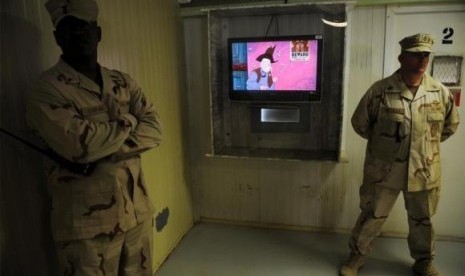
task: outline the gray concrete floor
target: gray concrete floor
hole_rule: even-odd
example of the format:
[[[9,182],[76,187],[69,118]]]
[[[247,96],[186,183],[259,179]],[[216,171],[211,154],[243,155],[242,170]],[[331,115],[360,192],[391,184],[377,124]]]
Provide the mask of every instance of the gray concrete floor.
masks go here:
[[[347,243],[349,236],[344,234],[322,233],[255,228],[208,223],[201,223],[196,225],[191,229],[157,272],[155,276],[269,276],[338,275],[338,267],[347,257],[349,251]],[[376,238],[374,251],[368,257],[364,268],[360,271],[359,275],[412,275],[411,270],[412,259],[410,258],[406,239],[390,238]],[[465,243],[437,242],[435,263],[443,276],[460,276],[465,275]]]

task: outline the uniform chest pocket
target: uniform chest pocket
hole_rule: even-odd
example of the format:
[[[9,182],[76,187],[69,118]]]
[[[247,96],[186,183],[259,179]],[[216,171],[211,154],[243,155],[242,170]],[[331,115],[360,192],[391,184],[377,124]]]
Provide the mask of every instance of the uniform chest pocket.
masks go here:
[[[443,123],[444,118],[443,114],[439,112],[429,112],[431,113],[427,113],[427,139],[432,141],[440,139],[442,130],[441,131],[442,125],[442,121]]]
[[[396,109],[395,112],[388,110],[379,114],[377,125],[378,123],[378,131],[379,135],[384,137],[389,138],[395,139],[399,141],[409,134],[409,130],[405,124],[404,109]]]
[[[92,106],[82,107],[80,111],[81,115],[86,119],[93,121],[100,122],[108,122],[109,120],[108,111],[105,105],[101,104],[100,104]]]

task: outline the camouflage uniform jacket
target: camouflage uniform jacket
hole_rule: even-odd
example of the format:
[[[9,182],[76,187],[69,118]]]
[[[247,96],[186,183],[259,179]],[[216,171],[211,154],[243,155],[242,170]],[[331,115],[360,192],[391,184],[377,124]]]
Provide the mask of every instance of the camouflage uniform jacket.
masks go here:
[[[364,184],[372,183],[384,186],[390,186],[388,179],[396,176],[390,175],[394,162],[404,162],[407,167],[408,175],[405,180],[408,191],[418,191],[425,190],[440,186],[441,173],[440,162],[440,142],[445,140],[455,133],[459,123],[459,116],[451,94],[447,88],[427,74],[424,75],[422,82],[415,95],[405,85],[398,71],[392,75],[375,83],[366,93],[361,100],[354,113],[351,121],[354,129],[357,133],[368,140],[364,169]]]
[[[129,76],[118,71],[100,67],[103,83],[103,90],[97,84],[75,70],[62,60],[55,66],[41,75],[36,88],[27,97],[27,120],[29,125],[47,144],[52,150],[68,160],[79,163],[97,162],[95,170],[90,176],[73,173],[59,164],[53,164],[48,171],[49,190],[52,201],[51,219],[53,236],[57,240],[85,239],[106,235],[112,238],[118,233],[125,231],[152,217],[153,207],[148,197],[148,193],[141,168],[140,153],[158,145],[161,140],[161,130],[158,116],[153,105],[147,100],[139,87]],[[128,127],[121,124],[121,118],[131,121],[134,127]]]

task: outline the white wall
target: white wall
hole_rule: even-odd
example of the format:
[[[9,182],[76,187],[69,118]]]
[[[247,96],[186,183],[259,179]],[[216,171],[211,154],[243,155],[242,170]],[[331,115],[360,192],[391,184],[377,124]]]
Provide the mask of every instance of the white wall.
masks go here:
[[[358,205],[359,201],[358,190],[362,180],[362,172],[365,149],[365,141],[354,133],[348,120],[363,94],[373,82],[383,77],[386,18],[386,6],[373,6],[371,7],[352,7],[349,12],[347,69],[345,99],[343,145],[347,162],[340,163],[324,162],[272,160],[206,157],[211,143],[209,109],[207,21],[203,16],[184,18],[188,80],[190,138],[194,196],[196,218],[202,220],[217,220],[277,227],[286,227],[306,229],[322,228],[331,231],[350,231],[359,213]],[[442,236],[465,238],[465,220],[453,218],[465,217],[465,203],[460,202],[459,196],[464,194],[463,189],[444,188],[443,197],[454,198],[454,203],[441,202],[436,221],[445,223],[437,223],[437,235]],[[454,178],[457,186],[464,184],[465,178],[459,175],[461,161],[456,151],[464,153],[464,146],[453,149],[445,145],[443,149],[444,172]],[[407,232],[407,221],[402,199],[400,198],[384,228],[384,234],[403,235]]]

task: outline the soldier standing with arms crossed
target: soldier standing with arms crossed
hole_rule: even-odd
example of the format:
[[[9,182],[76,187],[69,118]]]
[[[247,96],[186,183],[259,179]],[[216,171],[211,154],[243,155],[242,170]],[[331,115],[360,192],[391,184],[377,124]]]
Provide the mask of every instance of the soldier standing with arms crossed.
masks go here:
[[[48,147],[60,156],[72,162],[81,164],[88,163],[95,167],[93,171],[78,173],[71,171],[65,164],[55,163],[48,170],[49,191],[52,199],[51,222],[59,263],[60,275],[152,275],[152,249],[153,207],[148,197],[148,193],[142,172],[140,154],[159,145],[161,138],[161,129],[157,112],[133,79],[124,73],[101,66],[97,61],[97,48],[101,38],[101,30],[97,23],[98,8],[95,0],[51,0],[45,3],[55,28],[54,34],[56,42],[63,52],[57,64],[41,75],[35,88],[27,97],[27,119],[30,126],[46,143]]]
[[[371,250],[373,240],[380,232],[400,192],[403,192],[409,225],[408,244],[411,256],[415,261],[412,269],[416,275],[439,275],[432,262],[434,255],[434,231],[430,218],[435,214],[439,198],[441,176],[440,161],[440,143],[455,133],[459,123],[459,116],[451,95],[448,89],[425,72],[429,61],[429,56],[432,51],[433,38],[428,34],[417,34],[400,40],[402,50],[399,56],[400,68],[392,75],[375,83],[362,98],[353,115],[352,122],[354,129],[359,135],[368,140],[365,160],[363,184],[360,189],[360,201],[361,213],[353,230],[349,245],[351,250],[349,258],[340,269],[340,276],[357,275],[358,271],[364,264],[364,258]]]

